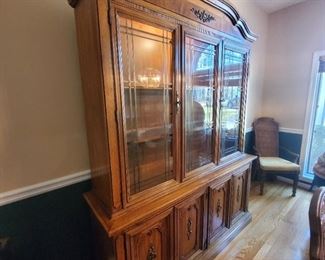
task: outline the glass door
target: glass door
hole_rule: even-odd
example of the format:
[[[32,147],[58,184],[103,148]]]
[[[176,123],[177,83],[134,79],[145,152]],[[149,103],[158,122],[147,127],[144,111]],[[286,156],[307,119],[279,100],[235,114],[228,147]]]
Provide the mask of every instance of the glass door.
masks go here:
[[[314,110],[311,121],[310,126],[310,132],[311,130],[310,139],[308,142],[303,174],[303,178],[312,179],[314,174],[313,171],[313,167],[317,161],[318,157],[322,155],[325,151],[325,56],[320,58],[319,64],[319,68],[316,77],[316,94],[314,100]]]
[[[223,70],[220,106],[220,157],[222,158],[232,154],[240,150],[240,145],[241,123],[244,112],[242,107],[242,96],[244,88],[244,75],[246,75],[245,70],[246,54],[225,48],[223,62]]]
[[[122,79],[122,99],[126,157],[126,170],[128,185],[128,190],[131,195],[152,187],[169,180],[175,178],[173,142],[174,138],[173,131],[173,108],[172,104],[173,98],[173,70],[173,47],[174,35],[173,31],[148,24],[124,17],[118,17],[118,25]]]
[[[189,37],[185,37],[185,76],[184,80],[185,84],[185,172],[187,173],[199,167],[214,161],[215,139],[215,111],[216,79],[216,74],[217,46]]]

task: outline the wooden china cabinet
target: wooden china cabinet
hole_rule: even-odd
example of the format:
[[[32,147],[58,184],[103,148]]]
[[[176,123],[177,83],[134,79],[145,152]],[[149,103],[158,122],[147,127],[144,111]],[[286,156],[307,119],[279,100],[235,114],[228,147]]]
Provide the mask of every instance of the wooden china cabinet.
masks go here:
[[[251,220],[248,205],[251,164],[255,157],[243,153],[246,97],[250,46],[256,38],[245,22],[228,2],[218,0],[69,0],[75,11],[82,82],[85,100],[87,128],[92,176],[92,190],[84,196],[92,211],[95,253],[99,259],[187,259],[191,258],[210,259],[223,249]]]

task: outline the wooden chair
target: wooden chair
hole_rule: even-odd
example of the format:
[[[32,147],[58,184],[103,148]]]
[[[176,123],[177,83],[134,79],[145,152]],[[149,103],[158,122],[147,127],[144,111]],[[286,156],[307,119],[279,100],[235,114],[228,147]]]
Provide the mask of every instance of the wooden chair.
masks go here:
[[[321,187],[314,192],[310,205],[309,212],[310,234],[310,259],[313,260],[319,259],[320,260],[325,260],[325,187]]]
[[[264,189],[264,183],[266,178],[266,174],[270,174],[275,175],[286,177],[293,179],[293,189],[292,196],[295,196],[299,177],[300,170],[300,166],[298,165],[299,155],[288,150],[283,147],[279,147],[279,127],[278,123],[271,118],[266,117],[262,117],[254,121],[253,126],[255,133],[255,146],[254,148],[259,158],[258,162],[261,175],[260,194],[263,195]],[[281,150],[281,158],[279,152]]]

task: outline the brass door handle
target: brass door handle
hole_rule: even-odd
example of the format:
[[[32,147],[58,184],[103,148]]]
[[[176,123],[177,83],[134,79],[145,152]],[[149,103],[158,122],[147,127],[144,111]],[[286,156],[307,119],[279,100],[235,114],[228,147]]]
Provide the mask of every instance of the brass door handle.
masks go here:
[[[181,101],[178,94],[176,94],[176,103],[175,101],[177,112],[179,110],[181,105]]]

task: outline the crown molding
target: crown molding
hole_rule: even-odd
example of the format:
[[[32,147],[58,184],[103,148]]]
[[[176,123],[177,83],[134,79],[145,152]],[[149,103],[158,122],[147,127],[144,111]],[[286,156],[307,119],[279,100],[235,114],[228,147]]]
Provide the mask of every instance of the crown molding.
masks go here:
[[[209,5],[225,14],[231,21],[234,26],[238,28],[243,38],[251,42],[253,42],[257,39],[257,35],[252,32],[243,18],[241,18],[239,14],[235,8],[229,3],[223,0],[200,0],[203,2]],[[68,2],[74,9],[77,5],[79,0],[68,0]],[[213,19],[213,17],[209,17],[209,19]],[[203,16],[205,16],[201,14],[197,15]]]
[[[256,41],[257,37],[257,35],[252,32],[249,28],[247,24],[244,19],[240,17],[239,13],[237,11],[232,5],[227,2],[223,0],[200,0],[207,4],[217,9],[225,14],[231,21],[233,25],[237,27],[244,38],[249,41],[252,42]]]
[[[6,192],[0,193],[0,206],[6,205],[15,202],[32,197],[52,191],[61,188],[74,184],[90,179],[90,170],[87,170],[79,172],[73,174],[58,178],[43,182],[32,185],[17,189]]]

